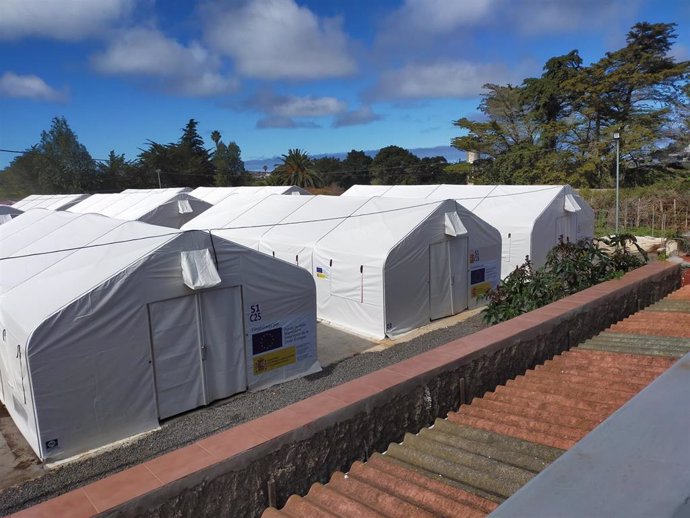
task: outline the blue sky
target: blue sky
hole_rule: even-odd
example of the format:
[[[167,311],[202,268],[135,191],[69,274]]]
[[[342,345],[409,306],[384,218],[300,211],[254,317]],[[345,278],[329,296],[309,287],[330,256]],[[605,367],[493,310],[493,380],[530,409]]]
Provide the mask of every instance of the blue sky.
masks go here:
[[[678,23],[675,57],[690,60],[690,2],[683,0],[232,0],[224,1],[148,0],[1,0],[0,5],[0,148],[22,150],[37,142],[53,117],[63,115],[95,158],[105,157],[112,148],[132,160],[149,139],[160,142],[175,142],[188,119],[197,118],[201,135],[211,148],[210,132],[219,129],[225,141],[236,140],[245,160],[273,157],[297,146],[313,154],[377,148],[392,144],[412,148],[446,145],[458,133],[451,121],[475,114],[483,83],[519,83],[525,77],[538,75],[545,60],[577,48],[587,64],[624,45],[626,32],[637,21]],[[0,167],[7,166],[13,155],[0,152]]]

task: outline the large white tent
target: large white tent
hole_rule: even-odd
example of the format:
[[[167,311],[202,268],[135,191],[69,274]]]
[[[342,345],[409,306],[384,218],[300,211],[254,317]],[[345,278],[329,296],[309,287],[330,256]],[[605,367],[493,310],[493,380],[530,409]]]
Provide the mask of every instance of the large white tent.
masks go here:
[[[222,202],[188,223],[183,228],[203,229],[300,266],[311,272],[316,280],[319,318],[353,332],[375,338],[394,337],[426,324],[431,320],[451,315],[477,305],[482,293],[498,284],[500,263],[500,236],[498,231],[453,200],[423,201],[404,199],[335,197],[331,196],[270,196],[259,200],[243,197]]]
[[[455,199],[475,214],[499,230],[502,238],[502,258],[501,273],[504,278],[516,267],[523,264],[527,255],[536,267],[543,265],[550,250],[558,243],[560,236],[573,242],[585,239],[591,239],[594,235],[594,210],[568,185],[549,186],[545,185],[530,186],[518,185],[449,185],[401,185],[393,186],[371,185],[355,185],[345,192],[342,196],[370,196],[424,199]]]
[[[314,280],[304,270],[205,232],[182,231],[90,214],[31,210],[0,227],[0,325],[2,332],[0,371],[2,401],[20,430],[40,459],[59,460],[158,427],[159,420],[248,389],[257,389],[320,370],[316,355],[316,309]]]
[[[35,208],[40,208],[54,210],[65,210],[87,198],[88,194],[59,194],[57,195],[30,195],[13,204],[12,207],[24,211]]]
[[[198,199],[186,192],[187,188],[174,188],[170,189],[126,190],[120,193],[108,194],[94,194],[68,209],[71,212],[85,214],[90,213],[99,214],[123,220],[137,221],[174,228],[179,228],[185,223],[209,208],[211,204]]]
[[[211,204],[216,205],[230,196],[238,195],[241,196],[247,196],[264,197],[275,194],[290,195],[306,195],[310,193],[301,187],[293,186],[239,186],[235,187],[199,187],[193,190],[190,194],[195,197]]]

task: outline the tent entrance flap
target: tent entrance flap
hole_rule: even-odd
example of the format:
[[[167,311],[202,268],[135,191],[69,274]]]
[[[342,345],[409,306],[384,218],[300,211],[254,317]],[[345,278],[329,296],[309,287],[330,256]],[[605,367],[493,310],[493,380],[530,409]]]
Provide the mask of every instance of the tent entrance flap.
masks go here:
[[[453,313],[453,307],[451,285],[452,273],[450,259],[449,241],[432,244],[429,248],[429,297],[430,319],[433,320],[448,316]]]
[[[208,402],[227,397],[247,389],[247,382],[245,364],[244,330],[243,326],[241,288],[234,287],[207,291],[199,294],[200,310],[202,334],[202,347],[205,354],[204,362],[207,396]]]
[[[247,385],[244,355],[244,334],[242,320],[241,287],[235,287],[209,291],[149,304],[149,313],[156,392],[160,420],[204,405],[212,401],[246,390]]]
[[[562,238],[564,242],[568,241],[573,243],[575,241],[575,237],[574,233],[571,228],[571,217],[567,216],[556,217],[556,236],[555,234],[556,243]]]
[[[152,340],[154,372],[159,414],[161,419],[184,412],[205,404],[205,398],[203,382],[201,350],[199,346],[199,336],[196,296],[192,295],[149,304],[149,314]]]
[[[469,287],[468,256],[468,242],[467,235],[465,235],[449,240],[449,254],[451,273],[452,295],[452,304],[453,314],[459,313],[468,308]]]

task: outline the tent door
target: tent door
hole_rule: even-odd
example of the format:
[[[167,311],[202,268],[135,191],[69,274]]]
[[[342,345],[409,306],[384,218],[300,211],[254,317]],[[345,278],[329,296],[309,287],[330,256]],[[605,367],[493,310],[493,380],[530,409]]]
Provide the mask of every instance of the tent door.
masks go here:
[[[191,295],[149,304],[149,314],[152,342],[154,371],[159,414],[161,419],[193,409],[206,403],[198,320],[197,295]]]
[[[199,293],[201,329],[201,344],[205,378],[207,402],[227,397],[246,390],[247,386],[241,291],[239,287],[216,289]]]
[[[429,271],[429,293],[430,319],[433,320],[448,316],[453,313],[452,292],[451,286],[452,278],[449,241],[443,241],[443,242],[432,244],[429,249],[430,266]]]
[[[149,313],[152,341],[154,371],[159,413],[161,419],[193,409],[218,399],[244,391],[247,387],[241,291],[240,286],[199,292],[192,295],[149,304]]]
[[[468,241],[466,236],[459,236],[449,240],[449,248],[451,275],[452,293],[452,306],[453,314],[459,313],[468,308],[469,275],[468,268]]]
[[[571,218],[570,216],[563,216],[556,219],[556,230],[555,241],[556,245],[559,241],[559,237],[563,236],[563,240],[564,242],[568,240],[571,242],[575,242],[575,236],[571,228],[571,219],[575,220],[575,217]]]

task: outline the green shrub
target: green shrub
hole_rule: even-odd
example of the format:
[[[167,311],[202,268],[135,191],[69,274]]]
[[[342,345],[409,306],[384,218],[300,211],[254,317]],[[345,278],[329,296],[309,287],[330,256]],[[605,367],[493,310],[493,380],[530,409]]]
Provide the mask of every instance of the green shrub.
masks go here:
[[[636,238],[629,234],[621,234],[612,237],[574,243],[561,241],[549,252],[545,265],[535,270],[528,256],[523,265],[519,266],[504,279],[498,287],[487,294],[488,304],[483,313],[484,320],[489,323],[498,323],[535,309],[599,283],[619,276],[646,263],[647,255],[637,244]],[[599,241],[613,248],[612,253],[607,253],[598,246]],[[632,246],[637,253],[631,251]]]

